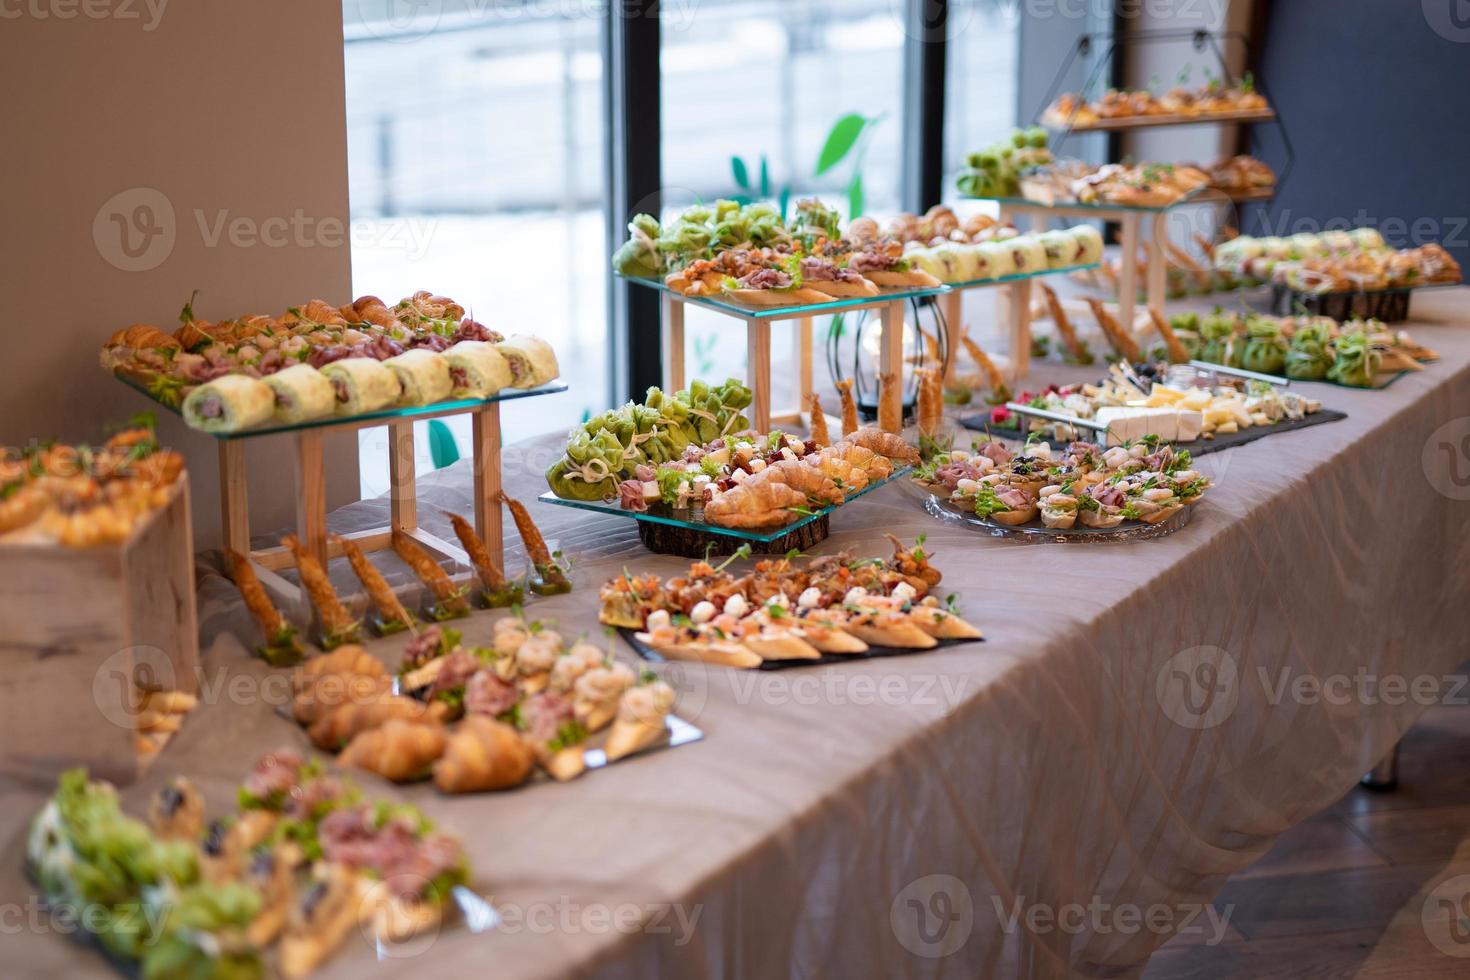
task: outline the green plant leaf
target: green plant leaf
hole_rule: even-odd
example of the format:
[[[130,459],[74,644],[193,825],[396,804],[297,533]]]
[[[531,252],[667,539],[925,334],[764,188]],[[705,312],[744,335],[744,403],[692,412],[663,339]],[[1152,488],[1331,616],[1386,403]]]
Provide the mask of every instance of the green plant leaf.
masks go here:
[[[430,452],[435,469],[442,469],[457,461],[460,456],[454,436],[446,424],[438,419],[428,421],[428,429]]]
[[[741,157],[737,156],[731,156],[731,167],[735,182],[741,189],[749,189],[750,187],[748,171],[745,163]]]
[[[864,196],[861,171],[855,171],[847,189],[849,204],[849,221],[854,220],[863,214]]]
[[[829,132],[819,156],[814,175],[819,177],[840,162],[853,148],[870,120],[858,113],[850,113],[839,118]]]
[[[791,193],[791,189],[789,185],[783,185],[780,192],[779,199],[779,209],[782,218],[784,222],[788,216]]]
[[[760,159],[759,184],[759,190],[760,196],[764,199],[769,199],[771,191],[768,162],[767,157],[763,154]]]
[[[737,194],[739,193],[730,195],[730,199],[734,201],[742,207],[747,206],[752,203],[752,197],[747,194]]]

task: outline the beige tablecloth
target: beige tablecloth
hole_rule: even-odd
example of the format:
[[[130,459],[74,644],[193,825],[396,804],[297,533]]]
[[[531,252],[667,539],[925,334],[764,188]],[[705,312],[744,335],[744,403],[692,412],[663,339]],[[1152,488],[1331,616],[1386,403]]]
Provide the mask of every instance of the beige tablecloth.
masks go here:
[[[480,936],[449,928],[416,957],[384,961],[381,974],[516,977],[588,976],[1131,976],[1194,909],[1294,823],[1336,800],[1411,724],[1424,705],[1399,693],[1393,679],[1440,678],[1462,660],[1470,621],[1470,331],[1470,289],[1417,295],[1414,337],[1442,351],[1442,361],[1379,392],[1303,385],[1349,418],[1202,458],[1217,484],[1185,530],[1158,541],[1087,547],[1011,544],[933,522],[901,487],[886,487],[832,517],[833,536],[817,550],[883,554],[886,530],[910,539],[922,532],[967,616],[984,627],[989,642],[927,654],[773,673],[665,667],[681,692],[680,713],[708,732],[705,741],[630,761],[572,783],[446,800],[424,786],[401,791],[467,840],[477,883],[509,915],[505,928]],[[306,740],[272,708],[280,687],[234,636],[253,636],[228,585],[211,577],[201,588],[208,699],[145,782],[126,794],[140,811],[148,791],[174,772],[196,775],[217,808],[260,749]],[[596,633],[596,586],[624,568],[675,574],[685,563],[646,554],[629,522],[537,504],[536,518],[575,562],[576,593],[533,606],[567,631]],[[34,926],[5,932],[6,975],[106,974],[103,961]],[[511,492],[533,497],[557,441],[547,437],[506,450]],[[465,463],[431,477],[420,512],[440,532],[437,505],[469,510]],[[0,827],[15,842],[44,793],[7,787]],[[372,500],[333,516],[338,530],[383,520],[387,504]],[[0,879],[0,901],[24,907],[31,892],[13,860]],[[322,974],[349,977],[371,966],[368,949],[358,944]],[[468,640],[487,636],[492,616],[481,613],[465,627]],[[1204,918],[1192,925],[1206,940],[1218,924]],[[374,646],[391,660],[402,640]],[[1327,696],[1311,697],[1313,680],[1327,680]],[[1204,684],[1219,690],[1197,709]]]

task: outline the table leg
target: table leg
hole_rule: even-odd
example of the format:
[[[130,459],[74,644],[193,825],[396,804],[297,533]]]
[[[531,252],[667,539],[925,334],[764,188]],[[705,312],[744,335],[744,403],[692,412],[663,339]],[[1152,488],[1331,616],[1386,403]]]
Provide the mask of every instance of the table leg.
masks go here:
[[[221,529],[224,546],[246,556],[251,553],[249,524],[247,483],[245,467],[245,445],[243,440],[219,440],[219,451],[221,515]]]
[[[1010,283],[1010,308],[1009,312],[1010,354],[1015,380],[1026,377],[1029,373],[1029,363],[1031,348],[1031,309],[1033,280],[1027,279]]]
[[[884,303],[880,308],[881,328],[879,405],[879,418],[902,418],[903,368],[904,305],[902,301]],[[893,384],[882,384],[882,378],[892,376]]]
[[[1122,261],[1119,275],[1118,322],[1131,333],[1133,326],[1138,285],[1137,261],[1140,233],[1140,217],[1135,211],[1120,216]]]
[[[958,363],[962,337],[966,335],[966,327],[963,321],[963,295],[958,290],[941,295],[939,301],[945,333],[944,344],[946,360],[943,366],[944,382],[946,386],[952,383]]]
[[[799,416],[807,410],[813,388],[813,318],[809,316],[793,320],[795,361],[797,366],[797,403],[796,410]]]
[[[1151,223],[1151,246],[1147,270],[1146,297],[1147,308],[1162,317],[1164,313],[1167,283],[1166,278],[1167,264],[1165,244],[1167,240],[1167,214],[1162,212],[1153,216]]]
[[[764,433],[769,430],[771,422],[771,323],[769,319],[755,317],[746,319],[747,333],[747,381],[753,392],[751,423],[758,432]]]
[[[489,549],[492,558],[504,568],[504,547],[502,510],[499,498],[502,490],[501,451],[501,423],[498,403],[491,403],[473,415],[472,451],[474,458],[474,494],[476,531]]]
[[[416,461],[413,423],[409,421],[389,423],[390,508],[392,529],[396,531],[411,530],[417,526],[416,507]]]
[[[665,366],[666,388],[671,393],[682,389],[685,385],[684,302],[666,293],[663,298],[663,314],[665,339]]]
[[[297,536],[304,550],[315,557],[324,569],[328,561],[326,535],[327,531],[325,478],[322,433],[316,430],[305,430],[297,433],[296,487],[297,491]]]

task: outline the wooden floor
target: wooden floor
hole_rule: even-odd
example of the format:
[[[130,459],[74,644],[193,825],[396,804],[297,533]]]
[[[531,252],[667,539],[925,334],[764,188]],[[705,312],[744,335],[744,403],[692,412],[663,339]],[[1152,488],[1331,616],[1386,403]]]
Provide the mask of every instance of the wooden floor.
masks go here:
[[[1445,879],[1470,873],[1470,706],[1432,707],[1401,742],[1399,788],[1388,793],[1355,788],[1337,804],[1282,836],[1273,849],[1254,865],[1231,878],[1215,903],[1222,915],[1229,909],[1227,938],[1214,948],[1177,940],[1157,951],[1143,976],[1148,980],[1188,978],[1429,978],[1470,977],[1470,935],[1457,948],[1459,956],[1446,955],[1431,943],[1422,918],[1428,894]],[[1470,915],[1470,899],[1462,899],[1463,915]],[[1438,929],[1435,936],[1445,942],[1446,929]]]

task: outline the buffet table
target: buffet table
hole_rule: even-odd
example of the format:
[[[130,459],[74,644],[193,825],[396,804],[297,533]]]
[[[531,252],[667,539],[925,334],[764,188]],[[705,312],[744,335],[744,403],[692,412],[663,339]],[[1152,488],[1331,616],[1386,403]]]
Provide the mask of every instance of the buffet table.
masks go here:
[[[1402,695],[1321,703],[1292,695],[1297,678],[1359,674],[1442,677],[1462,661],[1470,620],[1470,494],[1440,444],[1459,449],[1470,425],[1470,288],[1418,296],[1410,330],[1443,360],[1378,392],[1303,384],[1349,418],[1200,458],[1199,467],[1217,483],[1186,529],[1161,540],[1087,547],[1034,546],[993,540],[932,522],[902,486],[885,487],[837,515],[821,553],[887,554],[884,532],[926,541],[967,619],[984,628],[988,642],[919,655],[773,673],[678,665],[660,668],[681,692],[678,713],[707,732],[704,741],[630,761],[566,785],[539,785],[495,796],[437,797],[429,785],[400,791],[465,840],[479,888],[503,911],[503,928],[480,936],[452,926],[411,958],[383,964],[384,974],[493,977],[616,976],[1115,976],[1136,974],[1154,948],[1287,828],[1337,799],[1395,743],[1424,707]],[[261,749],[307,743],[303,732],[275,712],[287,685],[234,637],[254,635],[231,585],[207,574],[200,591],[204,701],[146,780],[124,792],[134,813],[168,775],[189,773],[218,809]],[[534,602],[528,613],[597,638],[596,587],[622,570],[678,574],[686,563],[643,551],[632,522],[540,506],[542,529],[574,562],[574,593]],[[25,975],[110,975],[105,960],[39,927],[7,932],[7,964]],[[0,883],[0,903],[25,903],[34,890],[20,874],[23,830],[51,787],[7,789],[0,824],[11,846]],[[534,498],[563,438],[549,436],[506,447],[503,464],[508,492]],[[421,480],[422,526],[442,535],[440,504],[467,510],[473,481],[466,463]],[[337,532],[384,523],[389,502],[376,499],[331,515]],[[359,976],[371,951],[356,941],[318,975]],[[1169,685],[1188,676],[1218,688],[1202,712]],[[1131,913],[1055,917],[1068,904],[1133,908]],[[489,635],[490,613],[463,624],[467,643]],[[523,563],[512,541],[507,570]],[[1431,435],[1456,418],[1465,429]],[[396,654],[402,638],[375,644]]]

